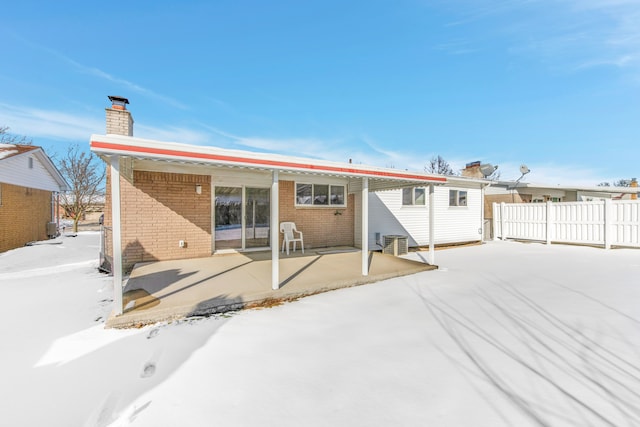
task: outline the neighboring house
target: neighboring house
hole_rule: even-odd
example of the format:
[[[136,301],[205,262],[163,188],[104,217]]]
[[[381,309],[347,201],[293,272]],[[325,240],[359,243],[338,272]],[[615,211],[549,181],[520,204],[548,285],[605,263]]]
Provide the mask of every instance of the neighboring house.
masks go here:
[[[434,244],[445,245],[481,241],[483,237],[484,220],[483,215],[483,189],[491,183],[485,180],[453,176],[448,176],[444,185],[434,187]],[[392,190],[369,193],[370,231],[369,249],[380,249],[384,244],[384,235],[404,235],[408,237],[408,247],[429,246],[429,228],[430,208],[428,188],[420,187]]]
[[[43,240],[56,235],[56,228],[47,224],[56,222],[56,206],[58,193],[68,190],[68,185],[60,173],[41,147],[26,145],[0,144],[0,252],[20,247],[31,241]]]
[[[617,200],[626,200],[637,199],[638,187],[628,187],[594,186],[590,187],[582,186],[547,185],[521,182],[517,183],[506,181],[499,181],[492,184],[490,189],[486,191],[487,200],[491,203],[495,202],[520,203],[544,203],[548,201],[555,202],[559,202],[592,201],[610,199]]]
[[[133,120],[126,106],[127,98],[111,97],[112,107],[106,108],[107,135],[91,135],[91,149],[108,164],[104,225],[111,230],[107,245],[112,251],[114,282],[116,299],[121,297],[123,271],[137,262],[204,257],[227,251],[271,250],[271,287],[278,290],[279,253],[282,237],[279,231],[279,223],[292,220],[304,234],[305,248],[345,246],[369,248],[370,233],[378,231],[369,226],[369,192],[410,187],[430,188],[447,183],[448,178],[443,176],[303,158],[148,140],[133,137]],[[361,259],[362,275],[368,275],[368,250],[363,250]],[[121,301],[115,301],[116,310],[122,306]],[[434,254],[432,249],[428,256],[432,263]]]
[[[520,203],[573,202],[589,202],[609,199],[616,200],[636,200],[639,192],[637,180],[632,179],[630,187],[590,186],[551,185],[512,181],[492,181],[485,190],[484,203],[484,219],[493,220],[493,203]],[[480,166],[479,162],[468,163],[462,173],[465,177],[481,177]]]
[[[86,203],[87,209],[84,215],[98,214],[98,216],[104,212],[105,202],[105,196],[102,194],[98,194],[91,197],[91,199],[82,199],[89,201]],[[75,202],[75,198],[73,194],[68,194],[61,196],[59,205],[58,214],[60,217],[69,218],[73,218],[72,207]]]

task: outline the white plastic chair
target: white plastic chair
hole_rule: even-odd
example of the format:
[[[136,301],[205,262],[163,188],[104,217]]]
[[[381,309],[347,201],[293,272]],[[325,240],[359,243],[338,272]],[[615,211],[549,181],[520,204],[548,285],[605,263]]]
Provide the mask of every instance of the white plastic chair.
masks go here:
[[[282,248],[281,252],[284,252],[286,246],[287,255],[289,255],[290,242],[293,242],[293,251],[296,252],[296,245],[299,241],[301,245],[302,252],[304,255],[303,233],[297,230],[296,226],[294,222],[282,222],[280,225],[280,232],[284,233],[284,238],[282,244]],[[296,238],[294,233],[298,233],[298,237]]]

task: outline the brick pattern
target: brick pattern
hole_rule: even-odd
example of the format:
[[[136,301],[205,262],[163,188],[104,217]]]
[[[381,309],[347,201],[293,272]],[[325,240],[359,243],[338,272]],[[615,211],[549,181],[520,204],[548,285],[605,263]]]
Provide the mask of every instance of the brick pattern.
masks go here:
[[[121,211],[123,254],[123,266],[127,269],[137,262],[202,257],[211,255],[211,189],[209,176],[154,172],[134,171],[134,184],[121,178]],[[111,196],[108,190],[105,209],[105,226],[112,226]],[[196,182],[201,184],[202,192],[199,196],[195,191]],[[179,247],[179,240],[184,240],[186,244],[183,248]],[[111,178],[109,174],[107,185],[109,190]]]
[[[314,248],[334,246],[354,246],[354,236],[355,194],[349,194],[347,198],[347,208],[309,207],[295,207],[295,183],[291,181],[279,181],[279,198],[280,222],[289,221],[295,222],[298,230],[303,232],[305,248]],[[282,235],[280,235],[279,244],[282,245]],[[336,211],[341,213],[336,215]]]
[[[126,270],[138,262],[211,256],[212,235],[211,228],[211,176],[138,171],[134,171],[134,184],[121,178],[123,265]],[[354,246],[354,235],[355,195],[348,195],[346,208],[296,208],[294,204],[294,181],[279,181],[280,221],[293,221],[304,234],[305,247]],[[112,226],[110,172],[107,168],[107,189],[105,209],[105,226]],[[202,195],[195,194],[195,183],[202,184]],[[187,245],[184,249],[178,246],[179,240],[185,240]],[[282,235],[278,244],[282,245]],[[112,252],[107,248],[109,257]]]
[[[106,108],[106,134],[113,134],[129,136],[133,136],[133,119],[129,111],[110,108]]]
[[[1,188],[0,211],[0,252],[23,246],[29,242],[47,239],[46,224],[51,221],[51,192],[47,191],[0,183]]]

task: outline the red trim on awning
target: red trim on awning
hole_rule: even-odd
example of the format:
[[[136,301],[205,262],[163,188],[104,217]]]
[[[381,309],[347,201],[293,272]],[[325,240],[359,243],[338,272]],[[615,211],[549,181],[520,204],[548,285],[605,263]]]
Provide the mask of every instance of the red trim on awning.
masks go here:
[[[247,158],[243,157],[203,153],[147,147],[132,146],[128,145],[96,141],[91,141],[91,147],[95,148],[119,151],[124,151],[145,154],[164,155],[195,159],[220,161],[232,163],[241,163],[264,166],[301,169],[322,172],[336,172],[344,174],[356,174],[395,178],[399,178],[424,181],[446,182],[446,177],[426,177],[422,175],[410,174],[406,174],[399,172],[390,172],[374,170],[365,170],[345,167],[327,166],[271,160]]]

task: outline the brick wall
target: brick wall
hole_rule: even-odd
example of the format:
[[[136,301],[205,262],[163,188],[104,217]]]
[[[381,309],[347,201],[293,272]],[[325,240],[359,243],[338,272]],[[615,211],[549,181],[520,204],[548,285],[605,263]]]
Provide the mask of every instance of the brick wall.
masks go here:
[[[210,176],[154,172],[134,171],[134,185],[121,178],[121,210],[123,257],[123,266],[127,269],[137,262],[203,257],[211,255],[211,197]],[[105,209],[105,226],[112,226],[111,195],[108,190]],[[201,184],[202,192],[199,196],[195,191],[195,183]],[[183,248],[179,247],[179,240],[184,240],[187,245]],[[108,175],[107,188],[110,189],[110,175]]]
[[[138,262],[211,256],[211,195],[210,176],[154,172],[134,171],[134,185],[121,178],[123,264],[126,269]],[[280,221],[293,221],[304,234],[305,247],[312,248],[335,246],[354,246],[354,194],[348,195],[346,208],[296,208],[294,204],[294,181],[280,181]],[[112,226],[110,182],[110,172],[107,168],[107,191],[105,209],[105,226]],[[202,195],[195,194],[195,183],[202,184]],[[179,248],[178,240],[186,240],[187,248]],[[282,245],[282,235],[278,243]]]
[[[280,222],[291,221],[295,222],[298,230],[303,232],[305,248],[313,248],[335,246],[354,246],[354,209],[355,195],[351,194],[347,196],[347,208],[309,207],[295,207],[295,190],[293,181],[279,181],[279,200]],[[282,244],[282,234],[278,244]],[[336,215],[336,211],[342,214]]]
[[[47,239],[46,224],[51,221],[51,192],[47,191],[0,183],[0,252],[23,246],[29,242]]]
[[[110,108],[106,108],[106,134],[113,134],[129,136],[133,136],[133,119],[129,111]]]

